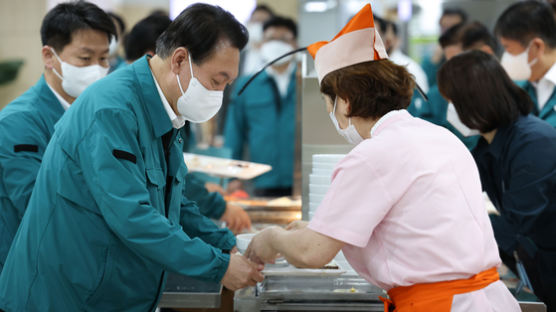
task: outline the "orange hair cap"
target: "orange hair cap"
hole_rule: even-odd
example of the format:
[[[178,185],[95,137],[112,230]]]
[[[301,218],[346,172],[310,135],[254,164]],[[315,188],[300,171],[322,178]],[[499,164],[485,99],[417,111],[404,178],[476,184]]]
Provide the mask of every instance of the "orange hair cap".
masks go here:
[[[377,30],[375,29],[372,11],[370,4],[366,4],[347,24],[331,41],[320,41],[312,44],[307,47],[308,52],[314,59],[319,82],[330,72],[352,65],[364,62],[388,58],[384,45]]]

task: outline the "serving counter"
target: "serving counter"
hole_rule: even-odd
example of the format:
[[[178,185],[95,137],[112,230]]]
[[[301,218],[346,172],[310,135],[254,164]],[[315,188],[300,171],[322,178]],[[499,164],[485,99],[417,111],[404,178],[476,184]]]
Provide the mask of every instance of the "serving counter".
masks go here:
[[[169,274],[165,290],[159,304],[160,308],[172,308],[181,311],[234,311],[241,312],[276,311],[383,311],[383,305],[378,296],[387,296],[383,290],[367,282],[355,272],[340,253],[334,260],[338,267],[338,270],[306,270],[286,270],[285,274],[273,269],[272,274],[266,274],[263,282],[254,287],[249,287],[235,292],[233,300],[223,295],[223,289],[220,284],[207,282],[175,274]],[[285,225],[294,220],[300,219],[301,211],[299,200],[293,199],[286,200],[255,199],[235,202],[243,207],[250,216],[253,222],[253,229],[259,230],[269,225]],[[541,312],[546,311],[544,304],[536,302],[520,302],[523,311],[530,312]],[[507,283],[508,287],[513,288],[512,283]]]
[[[367,282],[353,271],[341,253],[334,260],[338,266],[339,270],[317,274],[313,271],[308,270],[306,274],[301,270],[295,274],[266,276],[264,281],[255,287],[246,288],[236,292],[234,302],[234,311],[240,312],[263,311],[383,311],[383,306],[378,296],[386,296],[383,290]]]

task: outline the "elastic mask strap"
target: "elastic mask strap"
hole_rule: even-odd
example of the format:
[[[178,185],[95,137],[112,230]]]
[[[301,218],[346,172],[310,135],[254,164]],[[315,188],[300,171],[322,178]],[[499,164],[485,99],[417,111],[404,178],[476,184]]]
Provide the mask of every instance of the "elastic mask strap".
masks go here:
[[[179,76],[180,75],[176,75],[178,84],[180,90],[182,95],[185,94],[182,88]]]
[[[337,104],[337,95],[335,98],[333,110],[333,114],[335,119],[337,120],[336,116],[335,115],[336,108]],[[352,124],[351,121],[351,116],[348,120],[348,127]],[[339,126],[339,123],[338,124]]]
[[[192,79],[194,75],[193,76],[192,64],[191,55],[190,57],[191,53],[188,52],[189,64],[191,76]]]
[[[50,49],[57,59],[59,62],[61,66],[62,62],[61,60],[53,48],[50,48]],[[62,80],[63,80],[63,78],[61,74],[57,72],[57,70],[53,67],[52,66],[53,71],[58,78]]]

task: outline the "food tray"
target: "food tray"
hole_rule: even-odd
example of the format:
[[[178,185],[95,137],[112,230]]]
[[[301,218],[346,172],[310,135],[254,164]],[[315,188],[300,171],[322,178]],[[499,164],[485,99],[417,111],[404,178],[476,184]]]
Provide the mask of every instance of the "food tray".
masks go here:
[[[200,155],[198,154],[184,153],[184,160],[190,172],[200,172],[215,176],[227,178],[236,178],[244,180],[252,179],[269,171],[273,168],[269,165],[235,160],[224,158]]]

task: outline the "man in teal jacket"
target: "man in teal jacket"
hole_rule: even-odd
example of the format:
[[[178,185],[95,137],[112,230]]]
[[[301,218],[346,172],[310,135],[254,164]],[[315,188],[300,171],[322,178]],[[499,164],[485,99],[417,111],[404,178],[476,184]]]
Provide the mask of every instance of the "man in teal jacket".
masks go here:
[[[247,41],[246,29],[230,14],[218,7],[197,3],[183,11],[160,38],[156,55],[151,58],[145,57],[99,81],[85,91],[56,125],[54,134],[46,150],[29,204],[13,243],[0,278],[0,310],[8,311],[154,311],[164,288],[167,270],[194,277],[219,282],[233,290],[262,281],[261,269],[239,254],[226,252],[234,249],[235,237],[227,230],[220,230],[208,219],[200,214],[196,205],[184,197],[186,168],[182,156],[183,141],[178,130],[186,120],[198,122],[214,116],[221,103],[221,92],[237,75],[240,50]]]
[[[41,26],[42,56],[45,68],[44,74],[35,85],[4,108],[0,113],[0,271],[4,262],[29,200],[45,150],[54,130],[54,125],[74,100],[80,91],[95,80],[101,77],[103,69],[108,69],[108,45],[110,36],[115,32],[112,22],[106,13],[95,5],[87,2],[63,3],[52,9],[45,17]]]
[[[240,206],[226,203],[221,193],[214,191],[205,185],[207,183],[190,172],[186,177],[186,184],[187,186],[185,196],[189,199],[196,202],[201,213],[207,217],[225,222],[227,227],[235,233],[240,233],[242,230],[251,228],[251,222],[249,216]],[[130,63],[135,61],[146,54],[153,55],[155,54],[157,38],[167,29],[171,22],[169,17],[158,13],[154,13],[136,23],[126,36],[125,45],[126,58]],[[184,152],[187,152],[196,145],[189,122],[181,129],[184,142]],[[223,191],[220,186],[216,189]],[[219,185],[212,185],[212,189]]]
[[[255,192],[256,196],[280,196],[291,195],[293,182],[296,110],[297,97],[295,61],[282,58],[283,62],[276,63],[252,81],[251,85],[241,95],[237,96],[238,91],[247,81],[251,77],[243,77],[234,84],[238,87],[233,91],[230,105],[228,109],[225,128],[225,146],[231,149],[233,158],[238,159],[245,159],[244,151],[244,144],[248,148],[250,161],[272,165],[272,170],[254,179]],[[297,30],[295,23],[289,19],[276,17],[264,23],[264,42],[261,51],[266,62],[270,61],[284,53],[293,50],[296,46],[295,41]]]
[[[556,24],[551,7],[544,2],[528,0],[516,3],[507,8],[497,20],[495,30],[505,51],[502,57],[501,63],[511,78],[518,82],[518,84],[528,92],[535,105],[532,113],[556,127]]]

